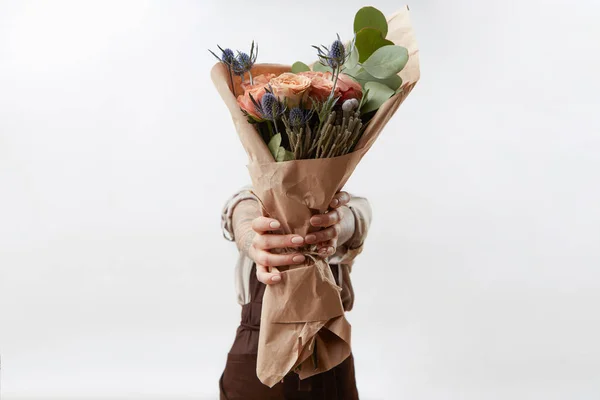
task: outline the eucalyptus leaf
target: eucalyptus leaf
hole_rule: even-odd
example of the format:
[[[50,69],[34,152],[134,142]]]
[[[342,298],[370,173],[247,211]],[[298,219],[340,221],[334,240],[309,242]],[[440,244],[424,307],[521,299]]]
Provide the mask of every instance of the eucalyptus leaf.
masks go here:
[[[389,78],[402,70],[408,61],[408,52],[406,48],[395,45],[387,45],[389,46],[384,46],[375,51],[366,61],[362,63],[363,68],[370,74],[376,78],[383,79]]]
[[[388,26],[387,21],[385,16],[382,12],[375,8],[370,6],[361,8],[356,14],[354,21],[354,32],[358,32],[364,28],[373,28],[379,30],[385,39],[388,32]]]
[[[376,82],[381,83],[387,86],[393,90],[397,90],[402,84],[402,80],[400,76],[396,75],[390,77],[385,79],[380,79],[374,77],[363,69],[360,69],[353,77],[364,87],[367,82]]]
[[[396,92],[385,85],[378,82],[366,82],[365,87],[368,91],[368,96],[366,101],[361,109],[361,113],[367,113],[376,110],[383,104]]]
[[[350,54],[349,55],[348,58],[344,64],[344,68],[351,69],[356,67],[359,61],[360,55],[359,57],[359,52],[355,44],[355,43],[354,39],[353,41],[349,43],[346,47],[346,52]]]
[[[277,158],[278,153],[282,139],[280,132],[272,137],[268,144],[268,148],[272,155],[273,155],[274,159],[278,159]]]
[[[301,72],[310,71],[310,67],[304,63],[299,61],[297,61],[292,65],[291,70],[292,73],[297,73]]]
[[[331,67],[327,66],[324,65],[319,62],[315,62],[313,66],[313,71],[324,72],[332,72],[332,71]]]
[[[380,31],[374,28],[364,28],[356,33],[356,43],[355,45],[359,52],[359,62],[364,62],[378,49],[384,46],[389,45],[393,45],[394,43],[384,38],[384,37]]]

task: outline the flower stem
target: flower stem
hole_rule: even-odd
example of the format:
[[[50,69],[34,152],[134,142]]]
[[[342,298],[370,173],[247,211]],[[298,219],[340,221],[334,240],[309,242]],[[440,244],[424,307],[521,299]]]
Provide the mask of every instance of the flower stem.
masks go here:
[[[333,84],[332,93],[336,90],[335,89],[337,82],[340,71],[339,65],[335,70],[334,73],[334,80]]]
[[[248,70],[249,77],[250,83],[250,85],[253,85],[253,77],[250,70]]]

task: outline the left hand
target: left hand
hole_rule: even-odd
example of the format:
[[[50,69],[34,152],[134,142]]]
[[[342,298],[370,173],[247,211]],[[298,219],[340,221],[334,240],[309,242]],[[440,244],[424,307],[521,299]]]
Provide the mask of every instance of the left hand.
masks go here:
[[[313,215],[310,220],[310,224],[315,227],[321,227],[322,229],[316,232],[310,233],[305,237],[305,243],[310,244],[317,244],[319,254],[324,257],[330,256],[336,253],[339,235],[341,231],[341,222],[344,216],[344,206],[350,201],[351,197],[347,192],[339,191],[329,205],[332,210],[325,214]]]

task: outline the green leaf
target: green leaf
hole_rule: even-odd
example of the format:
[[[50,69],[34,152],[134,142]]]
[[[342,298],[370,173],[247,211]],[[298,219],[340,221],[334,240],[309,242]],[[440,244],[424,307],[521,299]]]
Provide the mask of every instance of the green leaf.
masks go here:
[[[363,68],[370,74],[376,78],[383,79],[389,78],[402,70],[408,61],[408,52],[406,48],[395,45],[387,45],[389,46],[384,46],[375,51],[366,61],[362,63]]]
[[[365,62],[375,51],[384,46],[389,45],[393,45],[394,43],[384,38],[384,37],[380,31],[374,28],[362,28],[356,35],[356,48],[358,49],[360,57],[359,58],[359,62]]]
[[[385,39],[388,31],[388,27],[386,18],[384,14],[376,8],[368,6],[362,8],[356,13],[354,21],[354,30],[355,34],[364,28],[373,28],[380,31]]]
[[[294,153],[286,150],[285,153],[283,161],[290,161],[295,160],[295,158]]]
[[[324,65],[319,62],[315,62],[315,63],[313,66],[313,71],[326,72],[332,72],[332,71],[331,67],[327,66]]]
[[[349,43],[346,47],[346,51],[349,55],[345,63],[344,64],[344,68],[351,69],[356,67],[359,61],[359,52],[355,44],[355,43],[354,39],[353,41]]]
[[[276,153],[275,159],[278,163],[279,162],[283,161],[285,154],[285,150],[283,147],[279,147],[277,150],[277,155]]]
[[[276,155],[275,160],[278,162],[290,161],[295,159],[294,155],[295,154],[289,151],[288,151],[283,147],[279,147]]]
[[[274,159],[278,159],[277,158],[278,153],[282,139],[280,132],[272,137],[268,144],[268,147],[272,155],[273,155]]]
[[[364,87],[367,82],[376,82],[381,83],[387,86],[393,90],[397,90],[402,84],[402,80],[400,76],[394,75],[388,78],[384,79],[375,78],[370,74],[363,69],[360,69],[353,77]]]
[[[298,61],[292,65],[291,70],[292,73],[297,73],[301,72],[310,71],[310,70],[309,66],[302,62]]]
[[[368,90],[368,97],[361,109],[361,113],[367,113],[376,110],[395,93],[395,91],[384,85],[378,82],[367,82],[364,88]]]

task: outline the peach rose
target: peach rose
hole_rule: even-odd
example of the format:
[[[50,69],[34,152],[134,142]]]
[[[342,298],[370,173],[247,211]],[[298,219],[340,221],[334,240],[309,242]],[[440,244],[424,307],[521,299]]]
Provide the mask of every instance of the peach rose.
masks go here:
[[[333,86],[332,75],[330,72],[310,71],[306,71],[304,72],[300,72],[299,75],[305,76],[311,79],[311,88],[310,92],[309,97],[320,101],[324,101],[330,94],[332,90]],[[338,88],[337,87],[334,94],[336,97],[340,95]]]
[[[254,87],[259,85],[263,85],[267,84],[270,80],[276,76],[274,73],[270,73],[266,74],[262,74],[255,77],[253,77],[253,85],[250,85],[250,81],[246,80],[243,82],[241,84],[242,89],[246,90],[246,89]]]
[[[340,73],[337,80],[336,89],[340,88],[339,89],[341,94],[341,101],[353,98],[359,99],[362,98],[362,89],[361,85],[349,76],[342,73]]]
[[[272,88],[273,93],[282,103],[286,98],[288,108],[297,107],[301,101],[305,102],[309,94],[309,90],[311,86],[311,79],[305,76],[287,72],[281,74],[278,76],[271,79],[269,83]]]

